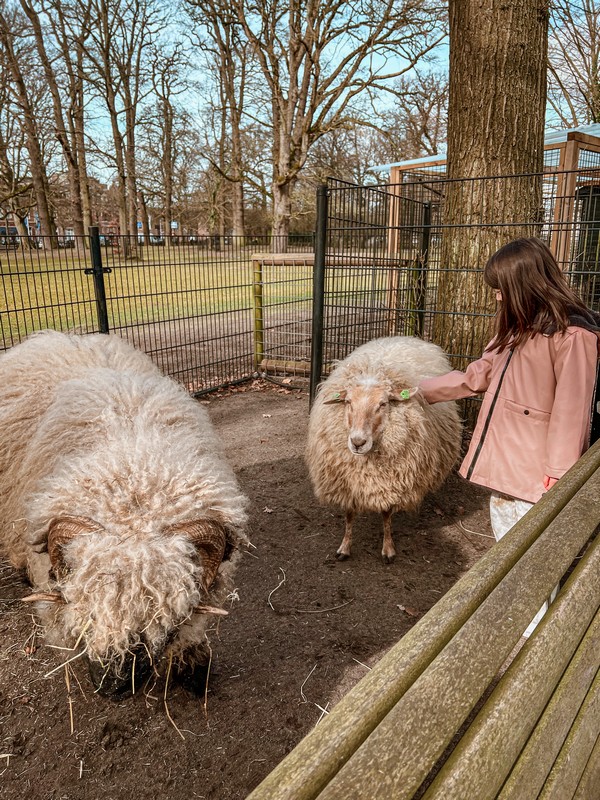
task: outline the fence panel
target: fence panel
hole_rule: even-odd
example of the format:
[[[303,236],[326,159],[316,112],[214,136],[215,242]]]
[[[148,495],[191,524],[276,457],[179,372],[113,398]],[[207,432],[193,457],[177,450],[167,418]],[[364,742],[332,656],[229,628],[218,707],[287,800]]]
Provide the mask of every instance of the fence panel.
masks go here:
[[[230,383],[246,380],[256,372],[256,296],[263,297],[262,339],[268,358],[291,362],[308,349],[310,340],[310,284],[312,236],[291,238],[288,247],[307,253],[291,268],[272,259],[261,276],[260,292],[256,292],[253,253],[273,249],[268,237],[239,238],[233,237],[153,237],[151,244],[136,237],[98,235],[103,271],[102,277],[92,267],[89,236],[80,240],[11,238],[10,242],[0,242],[0,311],[1,349],[10,347],[35,330],[50,328],[87,333],[105,330],[98,318],[94,281],[101,277],[105,294],[108,331],[117,333],[148,353],[164,372],[172,376],[196,394]]]
[[[258,372],[265,375],[276,374],[293,378],[307,378],[310,372],[310,351],[312,320],[312,281],[314,258],[313,253],[296,253],[278,254],[254,254],[253,259],[254,268],[255,326],[255,365]]]
[[[376,186],[357,186],[332,179],[328,182],[324,239],[324,292],[322,320],[313,319],[313,331],[322,336],[322,362],[312,364],[319,379],[330,371],[332,363],[369,339],[390,335],[419,335],[434,341],[441,325],[459,330],[448,354],[457,367],[479,356],[492,334],[493,303],[491,290],[484,284],[478,253],[485,252],[484,244],[492,233],[502,244],[517,236],[538,236],[547,242],[572,284],[591,308],[600,311],[600,168],[583,168],[569,172],[550,171],[541,175],[508,176],[456,181],[422,176],[410,183]],[[542,207],[536,213],[536,219],[505,219],[492,201],[507,191],[532,191],[542,182]],[[479,219],[463,225],[447,221],[445,202],[451,186],[454,198],[461,196],[467,201],[475,195],[483,198]],[[448,244],[460,227],[470,240],[471,263],[449,263]],[[468,301],[446,290],[467,273],[472,277]]]
[[[69,240],[73,246],[65,246],[65,240],[55,240],[14,236],[7,237],[1,236],[0,241],[0,349],[6,349],[16,344],[33,331],[49,328],[60,330],[73,330],[83,333],[98,332],[98,325],[93,282],[85,273],[85,269],[91,266],[88,237]]]
[[[103,248],[103,264],[112,270],[105,280],[110,328],[149,354],[162,370],[182,383],[194,394],[228,383],[245,379],[253,373],[252,271],[249,250],[236,239],[210,239],[188,244],[142,246],[123,236],[112,237],[110,245]],[[135,258],[123,258],[123,252],[135,245],[137,249]]]
[[[564,173],[551,168],[544,174],[453,181],[422,175],[408,183],[380,186],[361,186],[330,180],[326,189],[325,221],[321,251],[322,282],[315,284],[323,292],[322,303],[312,296],[313,237],[295,237],[279,249],[268,237],[245,239],[227,236],[150,238],[99,235],[106,300],[107,329],[120,334],[150,354],[159,367],[197,394],[256,374],[308,377],[315,386],[335,361],[368,339],[388,335],[418,335],[435,341],[441,324],[457,331],[448,355],[457,366],[479,355],[491,332],[494,305],[481,277],[479,246],[493,232],[504,242],[517,235],[538,235],[547,241],[574,286],[593,309],[600,309],[600,168],[584,168]],[[93,277],[84,273],[91,268],[89,238],[24,238],[0,235],[0,350],[11,346],[33,331],[48,327],[86,333],[105,329],[98,319]],[[502,195],[505,180],[507,192],[542,184],[542,204],[534,219],[503,219],[501,206],[487,200]],[[471,205],[472,196],[486,198],[478,223],[450,224],[444,205],[451,186],[453,198]],[[472,263],[449,263],[444,248],[456,229],[467,229]],[[472,277],[469,302],[447,290],[467,273]],[[310,319],[312,305],[323,311],[320,320]]]

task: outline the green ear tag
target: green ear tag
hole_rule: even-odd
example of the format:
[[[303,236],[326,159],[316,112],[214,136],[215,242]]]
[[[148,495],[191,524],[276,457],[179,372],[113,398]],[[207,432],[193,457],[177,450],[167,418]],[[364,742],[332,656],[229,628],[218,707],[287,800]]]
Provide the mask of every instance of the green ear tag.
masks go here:
[[[340,398],[340,394],[339,392],[335,392],[332,396],[332,399],[338,399]]]
[[[406,400],[410,399],[410,390],[408,389],[404,389],[400,391],[400,396],[402,400]]]

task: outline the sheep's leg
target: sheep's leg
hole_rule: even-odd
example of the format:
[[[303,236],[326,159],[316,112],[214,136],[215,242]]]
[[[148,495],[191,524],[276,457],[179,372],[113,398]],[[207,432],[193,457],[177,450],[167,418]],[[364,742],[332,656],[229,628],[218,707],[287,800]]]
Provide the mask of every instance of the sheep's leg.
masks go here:
[[[383,540],[382,555],[383,561],[387,564],[391,563],[395,560],[396,553],[392,538],[392,522],[393,510],[382,512],[383,522],[383,529],[384,533]]]
[[[341,544],[336,553],[336,559],[341,561],[349,558],[351,553],[352,531],[352,526],[354,514],[351,510],[346,510],[345,519],[345,530],[344,537]]]

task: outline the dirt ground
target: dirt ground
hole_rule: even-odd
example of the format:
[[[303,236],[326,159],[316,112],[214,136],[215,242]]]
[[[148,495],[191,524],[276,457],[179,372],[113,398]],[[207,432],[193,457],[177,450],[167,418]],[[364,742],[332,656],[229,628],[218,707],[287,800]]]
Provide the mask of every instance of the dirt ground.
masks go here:
[[[237,574],[238,598],[212,638],[213,658],[206,699],[178,686],[167,687],[158,683],[118,702],[95,695],[83,664],[74,661],[67,678],[63,665],[69,654],[46,647],[28,607],[19,601],[29,591],[25,583],[7,564],[0,564],[0,797],[34,800],[125,800],[168,799],[242,800],[286,754],[491,545],[486,493],[453,474],[438,492],[427,499],[418,515],[395,515],[394,535],[398,557],[387,567],[380,560],[381,522],[375,515],[357,519],[352,559],[339,563],[333,556],[342,536],[342,514],[316,505],[302,458],[309,402],[305,393],[254,385],[211,396],[203,401],[223,439],[239,480],[251,503],[250,535],[253,545]]]

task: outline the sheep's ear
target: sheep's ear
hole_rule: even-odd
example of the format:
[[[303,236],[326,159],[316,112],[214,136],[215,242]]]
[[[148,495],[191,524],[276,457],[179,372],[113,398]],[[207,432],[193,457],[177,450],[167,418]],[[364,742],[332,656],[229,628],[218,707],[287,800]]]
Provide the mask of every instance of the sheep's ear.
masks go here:
[[[395,402],[403,402],[408,400],[415,396],[419,391],[419,387],[413,387],[411,388],[407,388],[400,390],[396,390],[392,391],[389,395],[389,400]]]
[[[323,401],[323,404],[329,404],[340,403],[345,402],[347,394],[347,390],[343,390],[339,392],[333,392],[328,398]]]

